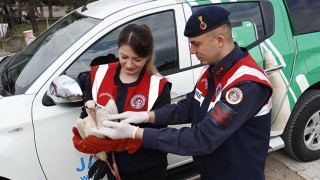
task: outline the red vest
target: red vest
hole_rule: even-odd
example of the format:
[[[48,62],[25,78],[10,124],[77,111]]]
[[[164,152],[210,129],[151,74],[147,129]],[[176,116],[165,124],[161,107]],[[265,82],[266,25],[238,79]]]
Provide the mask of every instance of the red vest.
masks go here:
[[[126,101],[124,107],[124,111],[149,111],[153,106],[159,95],[161,94],[165,84],[167,83],[167,80],[159,75],[153,75],[146,70],[140,82],[136,86],[128,87],[128,91],[126,97]],[[104,107],[110,99],[114,99],[116,102],[117,92],[117,86],[114,82],[114,77],[116,73],[117,67],[119,63],[115,62],[110,64],[101,65],[92,67],[91,73],[91,77],[92,95],[96,103]]]
[[[214,84],[216,89],[212,98],[209,106],[208,111],[220,100],[222,92],[227,91],[229,88],[238,83],[245,80],[249,80],[264,84],[268,86],[272,89],[272,87],[267,76],[264,72],[252,58],[250,55],[248,55],[240,60],[226,72],[220,80],[215,74],[214,76]],[[202,74],[197,83],[196,88],[196,92],[194,98],[199,101],[201,105],[205,97],[208,92],[208,81],[207,77],[209,73],[208,66]],[[272,105],[271,104],[270,98],[265,106],[263,106],[259,113],[256,116],[267,114],[270,110]]]

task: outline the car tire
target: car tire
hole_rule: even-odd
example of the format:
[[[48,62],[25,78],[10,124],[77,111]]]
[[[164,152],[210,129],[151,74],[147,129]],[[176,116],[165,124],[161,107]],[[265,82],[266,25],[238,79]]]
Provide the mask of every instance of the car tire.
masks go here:
[[[306,162],[316,160],[320,158],[320,121],[319,117],[320,113],[320,90],[308,90],[302,94],[295,106],[290,116],[289,120],[283,133],[282,137],[285,143],[285,152],[297,160]]]

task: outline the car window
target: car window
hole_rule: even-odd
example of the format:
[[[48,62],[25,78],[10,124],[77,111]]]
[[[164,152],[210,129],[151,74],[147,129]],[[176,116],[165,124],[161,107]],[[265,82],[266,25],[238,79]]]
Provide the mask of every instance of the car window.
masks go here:
[[[158,71],[164,75],[168,71],[179,68],[177,48],[177,40],[175,26],[174,15],[173,11],[166,11],[142,17],[129,22],[115,29],[103,37],[88,48],[66,71],[66,75],[77,80],[82,88],[84,81],[90,70],[90,65],[95,58],[95,64],[100,61],[105,64],[107,56],[113,55],[118,58],[118,52],[117,41],[120,31],[128,24],[134,23],[139,24],[147,24],[151,28],[154,39],[155,47],[155,63]]]
[[[313,32],[319,32],[320,30],[320,4],[318,0],[309,1],[295,0],[287,0],[288,7],[291,15],[292,20],[296,34],[303,34]]]
[[[88,31],[98,24],[102,20],[95,19],[88,17],[82,15],[76,12],[74,12],[60,20],[51,27],[44,32],[22,51],[14,57],[14,58],[6,67],[6,77],[1,77],[3,81],[1,82],[9,85],[3,85],[6,89],[6,91],[13,95],[23,94],[42,73],[62,54],[80,38]]]

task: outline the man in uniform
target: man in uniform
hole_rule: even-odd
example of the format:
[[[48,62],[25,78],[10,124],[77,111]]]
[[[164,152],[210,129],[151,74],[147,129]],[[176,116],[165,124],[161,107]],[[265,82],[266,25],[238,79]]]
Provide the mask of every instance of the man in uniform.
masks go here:
[[[230,12],[223,8],[216,6],[209,6],[199,10],[192,15],[187,22],[184,34],[189,40],[191,53],[196,55],[201,63],[206,65],[193,91],[189,93],[185,99],[180,101],[176,104],[167,105],[160,109],[148,112],[125,112],[121,114],[106,117],[105,127],[95,131],[114,139],[118,139],[130,137],[143,140],[143,146],[150,148],[181,155],[192,155],[202,179],[265,179],[264,168],[268,149],[271,123],[271,100],[272,88],[267,76],[252,58],[246,49],[241,48],[232,40],[231,25],[228,17]],[[137,124],[147,122],[156,125],[167,125],[192,123],[192,127],[184,127],[180,129],[170,128],[157,129],[145,128],[139,128],[130,124]],[[123,119],[120,123],[108,120]]]

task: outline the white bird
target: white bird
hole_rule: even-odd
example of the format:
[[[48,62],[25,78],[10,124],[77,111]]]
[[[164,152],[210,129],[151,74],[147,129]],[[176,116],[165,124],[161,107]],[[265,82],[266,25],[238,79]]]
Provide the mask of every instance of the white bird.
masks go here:
[[[116,105],[114,100],[110,99],[105,107],[103,107],[97,110],[96,107],[96,103],[92,100],[87,101],[85,104],[86,111],[88,115],[85,119],[80,119],[80,118],[76,120],[76,126],[82,138],[84,138],[90,135],[93,135],[100,138],[103,138],[103,135],[95,133],[91,131],[92,128],[96,128],[99,129],[99,127],[102,127],[102,123],[105,117],[109,114],[118,114],[117,106]]]
[[[81,137],[84,138],[90,135],[93,135],[99,138],[104,138],[104,136],[100,134],[97,134],[91,131],[92,128],[96,128],[99,129],[99,127],[102,127],[102,123],[105,117],[109,114],[118,114],[118,110],[116,104],[114,100],[110,99],[107,104],[106,106],[97,109],[95,101],[91,100],[87,101],[85,104],[86,111],[88,115],[87,117],[83,119],[79,118],[76,120],[76,127],[78,130]],[[113,158],[112,156],[114,164],[112,169],[111,166],[108,162],[107,159],[107,154],[104,152],[100,152],[95,155],[96,160],[100,159],[106,162],[112,171],[112,173],[118,178],[116,179],[120,179],[120,177],[115,163],[114,156]]]

